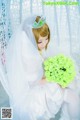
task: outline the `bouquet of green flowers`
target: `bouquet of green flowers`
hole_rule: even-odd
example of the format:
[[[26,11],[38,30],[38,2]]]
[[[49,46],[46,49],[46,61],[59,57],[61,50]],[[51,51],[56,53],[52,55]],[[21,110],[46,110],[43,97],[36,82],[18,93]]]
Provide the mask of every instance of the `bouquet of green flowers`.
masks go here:
[[[60,54],[54,57],[51,57],[45,60],[43,65],[44,65],[45,76],[47,81],[50,82],[55,82],[59,84],[64,88],[68,86],[74,79],[75,75],[76,77],[76,72],[73,60],[70,58],[64,55]]]

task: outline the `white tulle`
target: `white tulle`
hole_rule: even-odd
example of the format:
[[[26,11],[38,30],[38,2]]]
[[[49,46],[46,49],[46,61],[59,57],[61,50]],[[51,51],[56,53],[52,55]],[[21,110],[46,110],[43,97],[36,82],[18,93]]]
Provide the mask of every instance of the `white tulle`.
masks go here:
[[[61,88],[56,84],[54,83],[52,84],[48,83],[44,85],[40,85],[38,81],[42,79],[44,72],[43,74],[43,69],[42,62],[43,64],[43,59],[39,52],[37,48],[37,45],[35,45],[35,41],[34,37],[32,33],[31,25],[32,21],[31,20],[30,26],[27,26],[29,23],[27,25],[27,20],[26,23],[24,22],[13,35],[8,45],[6,53],[6,60],[7,76],[7,80],[9,91],[10,105],[13,109],[13,120],[35,120],[42,119],[46,120],[52,117],[55,117],[55,115],[59,110],[61,106],[63,99],[62,95],[63,96]],[[24,25],[25,23],[25,27]],[[25,28],[26,25],[26,29]],[[54,93],[54,97],[53,95]]]
[[[68,113],[70,109],[70,113],[72,113],[71,100],[72,99],[68,100],[68,97],[72,98],[72,95],[73,94],[67,94],[66,89],[64,93],[64,91],[58,84],[54,83],[50,83],[40,84],[40,82],[39,82],[42,78],[44,74],[43,68],[42,63],[43,65],[43,59],[56,54],[53,54],[53,51],[48,51],[46,54],[45,51],[43,51],[41,56],[37,48],[37,47],[32,31],[31,24],[33,23],[34,19],[34,17],[30,18],[25,20],[25,21],[18,29],[12,37],[8,45],[6,53],[6,67],[7,69],[6,80],[5,77],[3,77],[1,79],[2,83],[8,94],[9,95],[10,105],[13,109],[13,119],[11,120],[48,120],[51,118],[55,118],[56,113],[60,110],[61,106],[63,111],[65,110],[65,114],[62,112],[61,120],[65,120],[64,117],[64,115],[69,114]],[[70,103],[70,105],[67,110],[64,105],[63,107],[62,104],[65,100],[66,104],[66,105]],[[73,88],[70,86],[67,88],[73,90],[77,89],[72,84]],[[1,68],[1,75],[4,76],[4,71],[3,73]],[[78,109],[76,106],[76,110]],[[75,95],[73,96],[74,98],[75,96]],[[31,18],[31,22],[30,20]]]
[[[26,119],[26,120],[31,119],[32,120],[36,120],[39,118],[44,117],[44,119],[47,119],[51,117],[55,117],[55,115],[58,111],[61,106],[63,98],[63,95],[60,87],[55,84],[41,85],[37,82],[43,77],[43,70],[42,65],[43,59],[34,47],[33,45],[27,37],[25,33],[25,32],[22,31],[21,34],[19,31],[19,36],[18,35],[18,33],[15,40],[13,41],[16,42],[15,47],[14,47],[14,43],[12,45],[12,43],[10,40],[11,44],[10,43],[9,46],[7,53],[8,53],[7,57],[9,57],[7,63],[7,71],[8,79],[10,90],[11,96],[12,96],[10,100],[11,102],[10,104],[13,109],[14,113],[13,120],[22,119],[20,120]],[[27,116],[30,117],[27,119]],[[17,37],[19,37],[19,38],[17,40]],[[54,97],[52,97],[53,95],[54,93]],[[17,118],[18,117],[20,118]]]

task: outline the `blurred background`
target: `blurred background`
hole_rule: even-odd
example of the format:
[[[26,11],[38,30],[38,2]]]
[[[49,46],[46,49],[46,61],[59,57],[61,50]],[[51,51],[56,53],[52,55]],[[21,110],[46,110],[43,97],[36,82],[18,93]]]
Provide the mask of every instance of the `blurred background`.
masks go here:
[[[62,53],[63,52],[70,54],[74,58],[80,69],[80,5],[44,5],[43,2],[48,1],[52,1],[54,2],[61,1],[63,0],[1,0],[0,1],[0,56],[3,67],[6,73],[6,67],[5,62],[6,64],[5,52],[8,43],[12,35],[16,29],[24,20],[28,15],[35,14],[44,14],[46,17],[46,21],[48,24],[50,28],[51,32],[51,40],[49,46],[49,51],[53,51],[53,54],[56,54],[58,51],[59,49]],[[0,107],[5,106],[9,106],[8,96],[3,88],[2,84],[0,82]],[[70,1],[73,2],[80,2],[80,0],[64,0],[62,1],[64,2]],[[55,119],[57,120],[57,118]]]

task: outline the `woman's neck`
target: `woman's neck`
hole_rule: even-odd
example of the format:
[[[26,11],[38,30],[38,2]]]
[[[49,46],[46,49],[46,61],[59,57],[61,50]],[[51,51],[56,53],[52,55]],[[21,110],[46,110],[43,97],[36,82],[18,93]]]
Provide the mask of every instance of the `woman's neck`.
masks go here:
[[[42,50],[39,50],[39,52],[42,56]]]

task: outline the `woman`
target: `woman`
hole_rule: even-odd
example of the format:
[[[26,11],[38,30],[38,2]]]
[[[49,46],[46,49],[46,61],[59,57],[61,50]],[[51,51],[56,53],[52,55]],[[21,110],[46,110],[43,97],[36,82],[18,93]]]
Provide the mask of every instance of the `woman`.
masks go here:
[[[44,74],[43,67],[42,65],[44,60],[47,56],[44,55],[45,52],[48,46],[48,44],[50,40],[50,31],[48,26],[44,17],[37,16],[37,18],[35,15],[27,18],[23,24],[22,24],[18,30],[13,36],[8,45],[8,48],[6,53],[7,61],[7,72],[8,82],[10,93],[10,106],[13,107],[13,120],[48,120],[52,117],[55,118],[55,115],[59,110],[63,102],[64,99],[67,104],[68,93],[67,95],[66,93],[67,97],[64,97],[65,90],[61,88],[58,84],[54,83],[47,83]],[[61,119],[66,119],[63,117],[69,112],[67,111],[71,112],[73,110],[70,110],[70,111],[66,109],[65,114],[63,112]],[[69,102],[71,106],[71,101],[69,99]],[[75,95],[73,94],[73,98],[75,98]],[[71,119],[67,117],[67,120],[69,120]],[[68,108],[72,108],[72,105],[71,107],[69,106]],[[64,108],[65,104],[64,106],[63,104],[63,110]],[[70,96],[73,93],[71,92]],[[68,92],[69,94],[70,92],[70,91]]]
[[[40,17],[39,15],[36,19],[36,15],[35,15],[27,18],[23,24],[22,24],[18,30],[12,37],[8,45],[8,48],[6,53],[7,63],[7,73],[9,86],[10,92],[10,104],[12,108],[13,106],[13,120],[35,120],[42,119],[46,120],[52,118],[50,117],[55,117],[55,115],[59,110],[61,106],[63,99],[63,92],[59,85],[58,85],[55,83],[48,83],[45,81],[43,68],[42,64],[44,59],[41,54],[41,52],[46,50],[49,42],[50,40],[50,31],[48,26],[44,17]],[[54,93],[54,97],[53,95]]]

